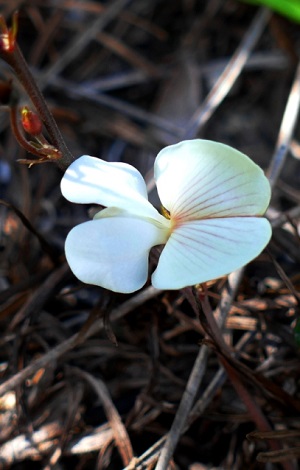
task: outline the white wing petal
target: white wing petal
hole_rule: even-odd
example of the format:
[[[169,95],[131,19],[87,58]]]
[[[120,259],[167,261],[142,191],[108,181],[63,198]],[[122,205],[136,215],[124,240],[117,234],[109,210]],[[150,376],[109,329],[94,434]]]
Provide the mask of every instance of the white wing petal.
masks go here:
[[[66,257],[72,271],[83,282],[100,286],[118,292],[126,293],[133,292],[141,288],[146,283],[148,272],[148,255],[151,247],[158,244],[165,243],[168,235],[167,231],[145,220],[127,217],[110,217],[86,222],[73,228],[67,237],[65,247]]]
[[[259,255],[270,239],[271,229],[269,222],[265,218],[247,217],[242,218],[236,217],[234,218],[225,218],[188,222],[175,229],[163,250],[156,270],[152,276],[152,283],[154,287],[161,289],[177,289],[203,282],[225,275],[241,267]]]
[[[203,140],[191,140],[167,147],[159,153],[155,162],[155,176],[159,195],[163,205],[171,212],[171,218],[179,221],[196,220],[206,218],[263,215],[268,205],[270,198],[270,185],[262,170],[244,154],[224,144]]]
[[[106,162],[97,158],[84,155],[78,159],[69,166],[64,175],[61,182],[61,189],[63,196],[71,202],[88,204],[91,203],[98,204],[109,207],[115,207],[127,210],[135,214],[147,216],[156,218],[158,214],[156,210],[148,201],[146,187],[143,177],[135,168],[130,165],[123,163],[116,163]]]

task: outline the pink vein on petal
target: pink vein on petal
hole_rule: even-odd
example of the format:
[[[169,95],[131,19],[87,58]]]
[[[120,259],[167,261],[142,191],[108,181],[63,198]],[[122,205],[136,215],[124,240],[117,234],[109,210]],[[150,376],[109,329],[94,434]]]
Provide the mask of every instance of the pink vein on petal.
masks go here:
[[[184,194],[188,195],[190,191],[193,187],[198,186],[199,182],[201,183],[201,189],[205,188],[206,186],[211,184],[211,183],[216,177],[217,176],[213,174],[219,165],[220,166],[221,162],[218,162],[209,168],[206,173],[205,173],[200,176],[201,172],[201,170],[200,170],[193,175],[193,176],[188,182],[182,189],[178,195],[178,197],[176,201],[175,199],[173,206],[179,205],[178,206],[179,210],[181,206],[185,206],[189,200],[189,196],[186,198],[183,197]],[[211,180],[210,180],[206,182],[204,181],[210,176],[212,176]],[[180,204],[177,203],[180,201]]]
[[[186,193],[186,198],[181,197],[180,203],[175,209],[176,213],[182,212],[182,207],[188,206],[190,210],[193,201],[197,202],[201,197],[206,196],[206,198],[201,203],[212,200],[228,192],[233,191],[242,186],[246,186],[251,182],[242,182],[224,191],[220,191],[218,194],[211,196],[208,195],[217,188],[220,187],[229,182],[239,178],[245,175],[241,174],[237,174],[224,179],[224,174],[222,181],[217,181],[219,176],[214,176],[212,180],[202,185],[202,181],[199,181],[200,187],[195,191],[192,190],[195,185],[190,186]],[[212,181],[219,183],[211,186]]]

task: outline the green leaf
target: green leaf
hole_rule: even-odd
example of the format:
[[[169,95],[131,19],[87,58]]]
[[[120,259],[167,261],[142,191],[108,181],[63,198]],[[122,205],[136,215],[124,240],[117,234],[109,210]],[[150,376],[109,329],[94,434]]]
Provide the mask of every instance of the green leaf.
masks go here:
[[[276,12],[281,14],[296,22],[300,22],[300,0],[242,0],[250,3],[258,5],[263,5],[268,7]]]

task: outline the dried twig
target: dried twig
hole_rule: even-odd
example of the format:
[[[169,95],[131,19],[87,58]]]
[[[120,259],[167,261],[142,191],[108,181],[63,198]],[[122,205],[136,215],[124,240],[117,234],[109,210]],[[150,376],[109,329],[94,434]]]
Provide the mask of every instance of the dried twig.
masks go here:
[[[56,362],[62,355],[71,350],[83,342],[92,335],[100,331],[103,327],[103,320],[100,319],[93,324],[85,333],[85,335],[81,335],[81,332],[77,333],[48,352],[43,356],[33,362],[9,379],[0,385],[0,396],[9,391],[14,389],[31,376],[41,368],[46,367],[48,363]],[[118,320],[130,312],[150,299],[155,297],[162,292],[152,287],[148,287],[125,302],[111,312],[111,323]],[[80,338],[80,343],[78,341]]]
[[[206,362],[208,354],[208,346],[202,345],[196,359],[185,390],[173,423],[159,458],[156,468],[156,470],[163,470],[167,469],[170,460],[180,437],[186,425],[186,423],[206,368]],[[221,326],[223,324],[230,308],[232,302],[235,296],[242,277],[243,270],[239,270],[231,274],[228,278],[228,285],[223,290],[220,302],[216,312],[218,316],[218,320]]]
[[[252,51],[263,31],[271,15],[270,10],[261,7],[251,24],[245,36],[234,54],[203,103],[191,119],[182,138],[187,139],[195,138],[199,130],[209,119],[228,93],[234,84],[240,74]]]
[[[293,137],[293,133],[296,125],[299,112],[300,100],[300,64],[299,62],[293,83],[291,88],[286,107],[281,124],[275,149],[268,171],[268,176],[271,186],[274,187],[279,177],[285,161],[289,148],[290,143]]]
[[[53,65],[48,68],[48,70],[44,71],[41,80],[42,88],[50,84],[54,77],[58,76],[63,71],[84,49],[95,36],[111,21],[129,4],[131,0],[111,0],[106,9],[86,28],[84,32],[79,32],[68,47],[60,56]]]
[[[90,374],[76,367],[72,367],[71,370],[77,375],[89,383],[95,391],[100,399],[105,411],[108,420],[113,432],[115,442],[118,449],[124,465],[128,465],[133,458],[133,452],[130,440],[126,429],[116,408],[113,403],[108,390],[104,382],[98,378],[96,379]]]

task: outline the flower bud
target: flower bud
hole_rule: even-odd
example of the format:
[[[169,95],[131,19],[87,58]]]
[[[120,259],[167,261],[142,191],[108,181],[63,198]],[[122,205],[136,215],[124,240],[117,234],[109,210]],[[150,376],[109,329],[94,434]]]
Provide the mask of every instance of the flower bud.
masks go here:
[[[18,11],[13,14],[12,20],[12,24],[11,28],[8,28],[5,20],[3,16],[4,15],[0,15],[0,51],[6,52],[7,53],[11,53],[14,51],[16,44],[16,40],[18,25]]]
[[[32,136],[37,136],[41,134],[42,130],[42,122],[38,115],[30,110],[28,107],[24,106],[21,111],[22,121],[22,125],[25,131]]]

